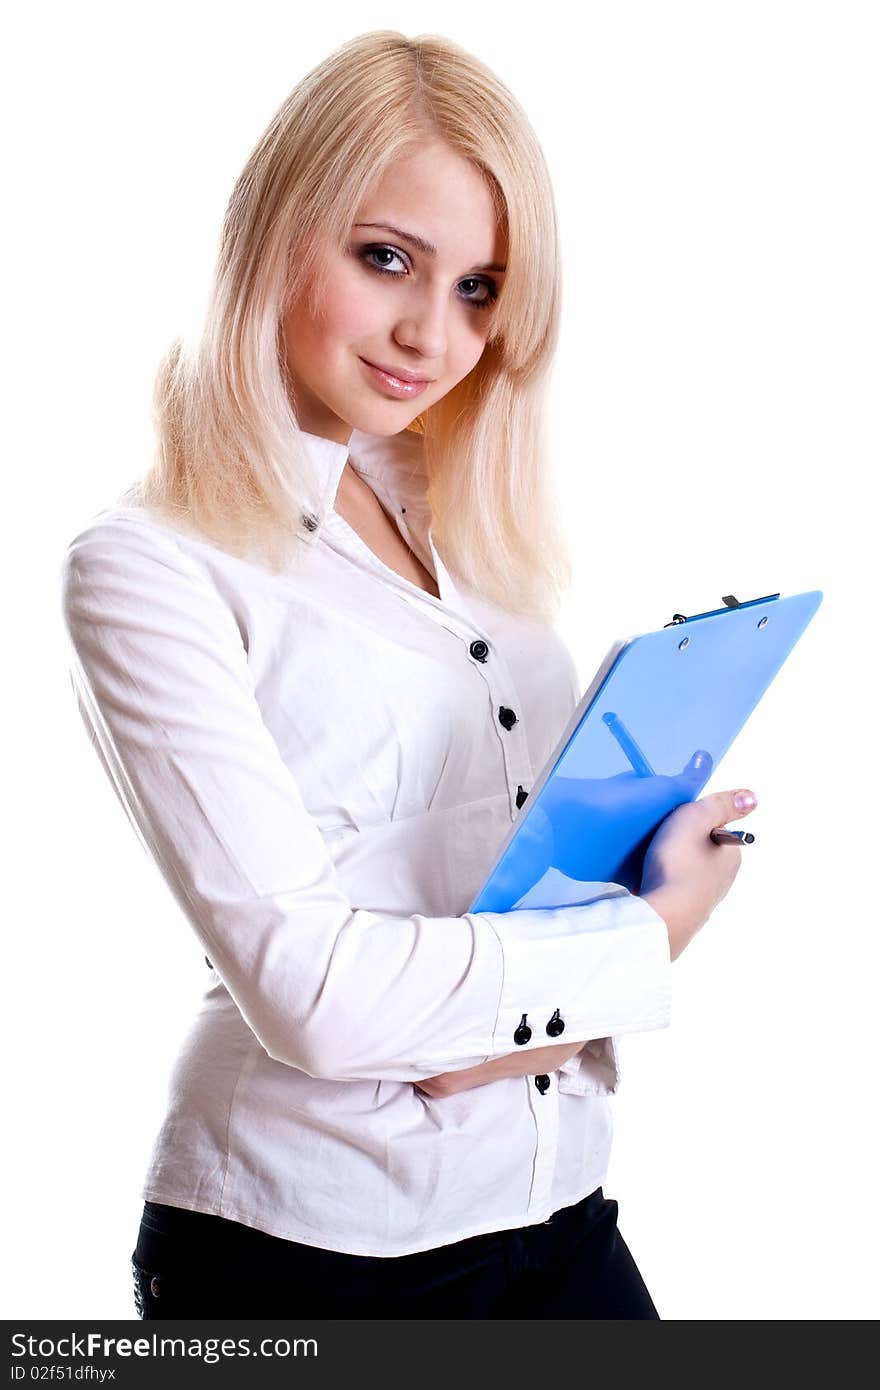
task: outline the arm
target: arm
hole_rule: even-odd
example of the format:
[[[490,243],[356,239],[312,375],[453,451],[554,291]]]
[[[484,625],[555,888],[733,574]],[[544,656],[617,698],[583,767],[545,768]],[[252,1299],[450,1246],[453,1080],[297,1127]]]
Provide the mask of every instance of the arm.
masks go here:
[[[589,907],[440,917],[379,913],[352,905],[340,885],[326,845],[260,713],[242,631],[202,565],[169,532],[134,517],[94,522],[70,544],[62,570],[63,613],[73,648],[72,674],[81,712],[128,814],[247,1024],[271,1058],[319,1078],[416,1080],[503,1057],[515,1049],[514,1033],[525,1012],[533,1033],[522,1053],[547,1045],[546,1022],[558,1007],[571,1042],[667,1025],[669,1005],[669,957],[665,925],[650,907],[618,888]]]
[[[437,1098],[453,1095],[468,1089],[473,1089],[500,1079],[528,1075],[538,1075],[555,1071],[580,1053],[585,1043],[580,1041],[573,1043],[544,1046],[525,1052],[518,1052],[494,1059],[478,1066],[458,1071],[449,1072],[425,1079],[417,1083],[417,1089],[427,1095]]]
[[[757,802],[753,792],[747,789],[712,793],[693,803],[685,803],[664,820],[653,836],[644,860],[640,897],[665,923],[671,962],[677,958],[708,919],[717,903],[723,899],[740,869],[741,853],[740,847],[716,847],[709,838],[712,827],[749,814]],[[596,1091],[594,1069],[597,1063],[616,1068],[613,1045],[607,1038],[599,1045],[606,1052],[603,1060],[588,1042],[571,1050],[552,1046],[523,1057],[500,1058],[475,1068],[439,1074],[419,1084],[427,1095],[442,1097],[513,1075],[532,1074],[540,1061],[547,1071],[562,1068],[567,1074],[559,1088],[581,1095]]]

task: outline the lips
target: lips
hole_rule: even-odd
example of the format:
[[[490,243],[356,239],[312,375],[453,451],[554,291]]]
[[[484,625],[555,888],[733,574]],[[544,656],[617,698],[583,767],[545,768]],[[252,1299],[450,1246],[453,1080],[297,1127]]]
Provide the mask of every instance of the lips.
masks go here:
[[[400,381],[417,384],[430,384],[432,379],[422,377],[406,369],[371,361],[367,359],[360,359],[368,365],[373,367]]]
[[[386,370],[372,364],[365,359],[360,359],[367,375],[376,389],[387,398],[402,401],[411,400],[425,392],[430,382],[426,379],[405,380],[392,374]]]

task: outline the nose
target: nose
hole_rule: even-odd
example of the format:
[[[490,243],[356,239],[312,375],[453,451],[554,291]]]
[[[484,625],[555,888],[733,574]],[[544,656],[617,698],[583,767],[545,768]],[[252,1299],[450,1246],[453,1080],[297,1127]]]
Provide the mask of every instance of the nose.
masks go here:
[[[448,330],[447,319],[449,308],[446,292],[439,288],[433,293],[429,290],[407,304],[406,312],[401,315],[394,332],[396,343],[418,352],[421,357],[433,362],[439,361],[447,353]]]

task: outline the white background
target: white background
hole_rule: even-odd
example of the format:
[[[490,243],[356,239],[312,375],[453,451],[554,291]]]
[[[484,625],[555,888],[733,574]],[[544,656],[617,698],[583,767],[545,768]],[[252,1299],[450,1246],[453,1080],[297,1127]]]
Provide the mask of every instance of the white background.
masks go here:
[[[339,42],[374,27],[446,34],[489,63],[527,108],[551,167],[564,243],[564,319],[551,405],[559,483],[576,548],[578,579],[562,625],[586,685],[611,640],[738,598],[823,589],[819,613],[709,787],[752,786],[760,801],[748,824],[757,835],[731,893],[675,967],[672,1027],[623,1039],[614,1154],[605,1192],[620,1202],[620,1225],[664,1319],[863,1319],[877,1317],[877,992],[875,591],[878,337],[878,7],[848,2],[504,4],[428,3],[312,7],[252,0],[246,5],[153,2],[150,7],[40,5],[18,13],[4,88],[7,442],[4,573],[5,1044],[4,1317],[132,1318],[129,1260],[140,1215],[139,1185],[163,1110],[167,1075],[204,983],[203,954],[116,802],[73,707],[58,602],[58,569],[68,539],[144,469],[151,447],[149,397],[159,354],[199,313],[226,201],[245,157],[288,90]]]

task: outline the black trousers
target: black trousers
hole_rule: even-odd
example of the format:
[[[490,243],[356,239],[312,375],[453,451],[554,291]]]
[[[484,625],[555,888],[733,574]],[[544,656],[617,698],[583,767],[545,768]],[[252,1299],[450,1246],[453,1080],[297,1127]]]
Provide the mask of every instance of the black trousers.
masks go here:
[[[414,1254],[386,1257],[362,1256],[330,1251],[283,1239],[221,1217],[146,1201],[132,1259],[136,1310],[141,1319],[202,1317],[227,1318],[480,1318],[659,1319],[659,1315],[617,1226],[618,1203],[603,1196],[601,1187],[575,1205],[559,1210],[546,1222],[517,1229],[479,1235]]]

